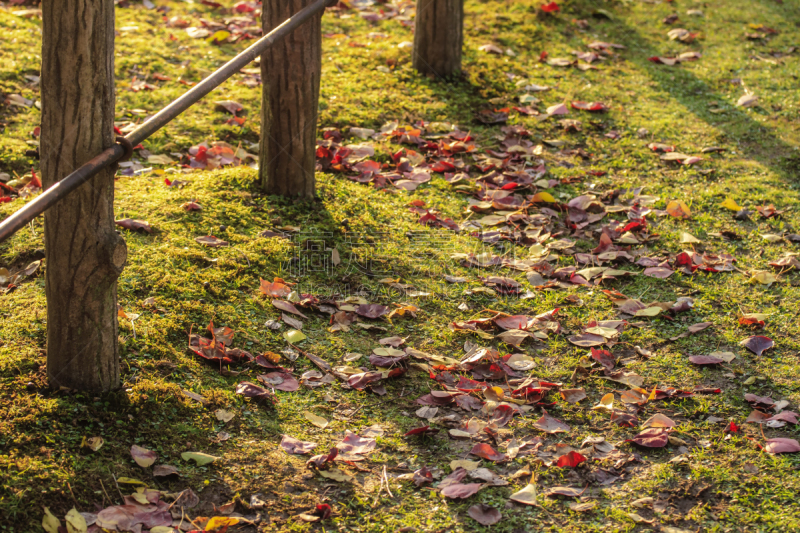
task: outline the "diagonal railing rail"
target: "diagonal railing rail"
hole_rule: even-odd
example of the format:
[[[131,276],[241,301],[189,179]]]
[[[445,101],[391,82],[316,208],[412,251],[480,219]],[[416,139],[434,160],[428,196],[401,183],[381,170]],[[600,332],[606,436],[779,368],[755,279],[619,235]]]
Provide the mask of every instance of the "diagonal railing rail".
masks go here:
[[[338,0],[318,0],[302,9],[264,36],[142,124],[135,130],[124,137],[118,137],[117,143],[89,161],[46,190],[40,195],[0,223],[0,242],[7,239],[35,218],[68,195],[100,171],[120,160],[136,146],[160,129],[260,55],[267,49],[299,27],[306,21],[329,6],[335,5]]]

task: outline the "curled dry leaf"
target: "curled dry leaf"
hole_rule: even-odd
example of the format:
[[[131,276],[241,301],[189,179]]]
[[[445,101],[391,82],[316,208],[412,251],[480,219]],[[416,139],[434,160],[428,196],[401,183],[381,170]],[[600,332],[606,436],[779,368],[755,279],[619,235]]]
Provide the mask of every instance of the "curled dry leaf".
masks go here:
[[[323,418],[308,411],[304,411],[303,414],[306,419],[314,425],[318,427],[323,429],[329,425],[329,421]]]
[[[133,231],[134,230],[141,230],[151,234],[152,230],[150,224],[145,221],[141,220],[137,220],[128,218],[115,221],[115,224],[125,229]]]
[[[275,299],[277,300],[272,300],[272,305],[277,308],[283,311],[291,313],[304,318],[308,319],[308,317],[301,312],[291,303],[287,301],[283,300],[279,300]]]

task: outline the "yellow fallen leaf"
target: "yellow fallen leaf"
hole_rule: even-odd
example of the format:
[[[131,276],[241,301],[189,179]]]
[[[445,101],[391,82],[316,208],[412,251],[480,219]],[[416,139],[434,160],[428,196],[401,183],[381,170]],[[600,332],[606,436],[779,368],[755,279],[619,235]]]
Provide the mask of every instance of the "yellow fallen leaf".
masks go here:
[[[654,317],[658,315],[663,311],[661,307],[654,306],[639,310],[635,314],[635,316],[648,317]]]
[[[235,517],[224,517],[218,516],[210,518],[205,527],[203,531],[215,531],[224,527],[229,527],[235,525],[239,523],[239,519]]]
[[[757,283],[768,286],[777,281],[778,279],[775,275],[769,272],[765,271],[761,271],[754,273],[752,277],[747,282],[752,284]]]
[[[531,200],[533,203],[540,202],[555,203],[556,199],[549,193],[544,191],[542,191],[535,194]]]
[[[719,205],[722,207],[732,211],[739,211],[742,209],[733,199],[729,197],[723,202]]]
[[[468,472],[476,469],[481,465],[480,461],[458,460],[453,460],[450,464],[450,468],[454,471],[459,468],[465,468]]]
[[[68,533],[86,533],[88,527],[85,519],[74,507],[66,514],[65,519]]]
[[[291,344],[295,344],[307,338],[307,336],[298,330],[292,329],[283,333],[284,339]]]
[[[613,411],[613,405],[614,397],[613,393],[608,393],[602,397],[599,403],[595,406],[590,409],[592,410],[602,410]]]
[[[340,470],[335,468],[332,468],[328,470],[319,470],[318,473],[322,476],[326,478],[331,479],[338,482],[344,482],[353,480],[354,478]]]
[[[537,493],[536,484],[529,484],[521,490],[511,495],[510,499],[519,503],[530,505],[537,505]]]
[[[312,413],[308,411],[304,411],[304,417],[308,420],[314,425],[320,428],[324,428],[328,426],[329,421]]]
[[[58,528],[61,527],[61,524],[57,517],[55,517],[47,507],[44,507],[44,515],[42,519],[42,526],[44,530],[48,533],[58,533]]]
[[[691,217],[691,211],[687,204],[681,200],[673,200],[668,203],[666,210],[671,216],[678,218],[682,218],[687,219]]]
[[[139,480],[134,478],[125,477],[121,477],[116,479],[117,483],[129,484],[140,485],[146,485],[145,483]]]
[[[750,385],[754,383],[755,383],[756,379],[754,376],[752,376],[748,378],[742,383],[745,385]]]
[[[231,33],[225,30],[219,30],[207,38],[206,37],[206,41],[210,43],[223,41],[229,37],[230,37]]]
[[[681,244],[698,244],[703,242],[687,232],[683,232],[681,236],[681,241],[680,239]]]
[[[85,440],[85,445],[93,451],[98,451],[102,447],[104,443],[104,439],[101,437],[91,437]]]

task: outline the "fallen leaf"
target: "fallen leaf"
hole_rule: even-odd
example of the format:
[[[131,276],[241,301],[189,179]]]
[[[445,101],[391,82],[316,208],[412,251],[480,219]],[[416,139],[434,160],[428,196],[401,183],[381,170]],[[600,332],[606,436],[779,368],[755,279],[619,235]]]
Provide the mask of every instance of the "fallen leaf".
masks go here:
[[[662,428],[653,428],[642,431],[631,439],[628,440],[640,446],[652,448],[660,448],[666,446],[669,441],[669,430]]]
[[[675,427],[676,423],[668,417],[658,412],[649,419],[642,424],[641,428],[668,428]]]
[[[486,504],[478,504],[472,506],[467,510],[467,514],[476,521],[482,525],[486,526],[490,526],[499,522],[502,517],[499,510]]]
[[[194,460],[198,466],[203,466],[211,463],[221,458],[214,456],[200,452],[184,452],[181,454],[181,458],[186,461]]]
[[[317,445],[317,443],[303,441],[283,434],[280,445],[287,453],[292,454],[302,455],[310,453]]]
[[[797,440],[788,438],[773,438],[766,441],[764,448],[768,453],[776,454],[781,453],[793,453],[800,452],[800,444]]]
[[[61,524],[57,517],[52,514],[48,507],[44,507],[44,515],[42,519],[42,526],[44,530],[48,533],[59,533],[59,529],[61,526]]]
[[[774,347],[774,343],[773,340],[765,336],[752,336],[741,341],[740,344],[758,356],[762,355],[764,351],[768,350]]]
[[[569,433],[570,428],[567,424],[551,416],[545,411],[544,412],[543,416],[534,423],[533,427],[547,433],[557,433],[562,432]]]
[[[566,467],[577,467],[581,463],[587,460],[587,458],[579,453],[574,451],[571,451],[564,455],[563,455],[557,460],[556,465],[563,468]]]
[[[328,426],[329,421],[312,413],[308,411],[304,411],[303,414],[307,420],[308,420],[314,425],[320,428],[324,428]]]
[[[146,449],[137,445],[132,445],[130,452],[135,462],[141,467],[146,468],[152,465],[156,460],[158,456],[155,452]]]
[[[667,213],[676,218],[689,219],[691,216],[691,211],[687,204],[680,200],[674,200],[669,202],[666,208]]]
[[[613,393],[608,393],[603,396],[598,404],[591,408],[593,410],[602,410],[613,411],[613,407],[614,395]]]
[[[355,478],[336,468],[331,468],[327,470],[318,470],[317,472],[322,476],[326,478],[331,479],[338,482],[346,482],[351,481]]]
[[[502,462],[507,460],[507,456],[505,454],[495,451],[490,445],[483,443],[479,443],[474,446],[470,452],[470,454],[495,462]]]
[[[522,504],[531,505],[537,506],[537,488],[534,483],[529,484],[519,491],[513,494],[509,498],[512,500]]]

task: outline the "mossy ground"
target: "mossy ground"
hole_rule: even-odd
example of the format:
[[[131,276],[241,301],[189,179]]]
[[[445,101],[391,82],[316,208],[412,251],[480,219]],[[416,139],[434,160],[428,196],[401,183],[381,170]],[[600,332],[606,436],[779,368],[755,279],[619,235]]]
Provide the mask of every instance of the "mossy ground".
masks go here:
[[[368,292],[370,300],[390,305],[408,298],[386,292],[377,281],[386,273],[433,295],[416,301],[423,314],[380,324],[388,331],[327,332],[327,317],[310,314],[303,348],[335,363],[347,352],[367,353],[382,336],[399,335],[426,352],[458,357],[466,337],[447,328],[450,321],[474,317],[483,308],[531,315],[562,305],[567,294],[577,294],[585,305],[563,307],[562,325],[568,329],[615,315],[611,304],[597,289],[544,292],[529,300],[463,294],[441,283],[443,273],[476,278],[448,255],[478,248],[473,238],[426,230],[407,209],[408,201],[419,198],[460,222],[467,199],[439,177],[410,194],[379,191],[332,174],[318,173],[319,203],[298,204],[259,195],[255,170],[238,168],[188,174],[185,188],[166,188],[157,173],[117,180],[116,218],[142,218],[156,228],[152,235],[125,232],[130,258],[119,284],[119,299],[125,311],[142,315],[135,323],[120,321],[124,390],[103,397],[46,390],[44,281],[40,275],[0,300],[0,531],[39,531],[43,504],[61,516],[74,505],[87,512],[120,500],[113,476],[139,478],[164,489],[194,488],[207,507],[262,492],[269,503],[267,531],[470,531],[489,531],[465,516],[467,507],[480,501],[500,508],[505,518],[491,531],[657,530],[657,526],[631,521],[630,512],[693,531],[786,531],[799,528],[800,457],[760,453],[751,441],[703,421],[710,415],[743,421],[750,410],[743,400],[745,391],[800,403],[799,277],[791,271],[770,287],[747,284],[748,276],[738,272],[616,282],[613,287],[632,297],[665,301],[692,294],[697,306],[674,322],[654,318],[648,327],[625,331],[624,342],[653,350],[655,357],[628,365],[651,385],[720,386],[724,393],[659,404],[679,422],[679,436],[697,445],[686,463],[670,463],[671,449],[642,453],[646,462],[635,478],[599,489],[599,507],[586,513],[573,513],[562,500],[541,498],[539,508],[505,508],[508,497],[527,480],[483,490],[463,504],[392,482],[393,498],[376,494],[382,465],[445,466],[467,452],[461,444],[439,437],[417,442],[397,436],[417,425],[414,400],[428,390],[428,376],[419,373],[388,382],[386,397],[332,387],[281,394],[275,411],[252,405],[233,394],[233,384],[258,374],[257,370],[226,378],[187,352],[187,335],[212,321],[236,330],[235,345],[256,353],[286,347],[280,334],[263,326],[280,315],[258,291],[259,279],[281,276],[296,251],[291,242],[257,237],[260,231],[279,225],[299,226],[305,234],[318,230],[343,256],[340,266],[293,279],[313,288]],[[555,164],[565,157],[546,150],[550,173],[559,179],[590,167],[607,175],[549,191],[567,199],[583,191],[640,186],[662,200],[683,199],[692,206],[692,221],[660,220],[654,252],[677,252],[682,230],[705,241],[697,249],[734,254],[741,270],[762,269],[795,245],[763,241],[761,234],[797,232],[800,178],[799,51],[776,57],[799,43],[800,12],[795,1],[565,2],[559,14],[542,16],[537,2],[466,2],[464,78],[449,81],[420,77],[411,69],[409,49],[396,46],[412,39],[412,31],[395,20],[368,22],[352,10],[325,15],[320,127],[378,127],[386,121],[449,121],[472,131],[484,148],[492,147],[499,129],[474,122],[477,111],[516,104],[519,79],[556,88],[540,96],[547,105],[574,99],[604,101],[612,111],[585,121],[585,133],[563,133],[555,122],[512,115],[511,123],[527,125],[537,140],[559,138],[594,155],[589,164],[572,158],[573,170]],[[117,108],[120,122],[158,109],[186,90],[177,80],[199,81],[242,46],[212,45],[165,25],[163,14],[134,5],[117,11]],[[202,141],[257,142],[260,89],[240,84],[238,75],[144,144],[153,153],[181,152]],[[388,431],[355,483],[337,484],[308,473],[300,460],[276,450],[281,433],[320,443],[320,450],[338,441],[343,431],[375,423]],[[39,73],[40,21],[1,10],[0,91],[37,99],[38,92],[23,75]],[[40,111],[2,106],[1,171],[23,173],[30,169],[24,154]],[[607,415],[560,402],[554,412],[574,427],[564,440],[577,445],[586,435],[599,434],[618,444],[633,431],[607,427]],[[626,45],[618,57],[586,72],[539,63],[540,52],[561,58],[597,39]],[[558,335],[536,352],[539,377],[566,382],[583,352]],[[737,345],[748,334],[736,321],[746,312],[769,313],[767,334],[776,341],[776,348],[758,358]],[[43,246],[41,219],[0,247],[0,265],[23,265]],[[669,168],[645,147],[649,141],[667,142],[692,155],[713,144],[728,151],[706,157],[700,168]],[[132,462],[128,450],[136,442],[181,470],[181,481],[159,483]],[[737,221],[719,204],[729,196],[746,208],[771,203],[787,212],[779,218]],[[731,350],[739,356],[727,369],[703,369],[687,363],[686,355]],[[630,507],[634,499],[660,495],[681,502],[678,513],[666,517]],[[691,46],[668,40],[661,18],[679,12],[679,26],[701,34]],[[324,499],[333,505],[336,517],[315,526],[292,518]],[[206,5],[170,1],[167,16],[222,18]],[[243,127],[223,124],[229,116],[213,108],[214,99],[242,102],[248,118]],[[129,91],[132,76],[158,72],[173,78],[154,91]],[[702,59],[672,67],[648,62],[648,56],[673,56],[689,49],[703,52]],[[202,450],[224,458],[203,468],[180,461],[181,451]],[[541,487],[560,484],[568,473],[554,467],[538,473]],[[586,387],[591,405],[614,387],[595,377]],[[232,243],[228,248],[204,249],[193,238],[211,233]],[[670,343],[667,339],[706,319],[714,329]],[[744,110],[734,104],[745,91],[735,78],[759,96],[760,106]],[[745,40],[751,22],[777,29],[768,39]],[[324,431],[308,424],[301,414],[308,409],[333,421]],[[96,453],[80,447],[83,437],[102,436],[107,444]],[[489,43],[513,50],[514,57],[481,53],[477,47]],[[212,414],[219,406],[238,412],[225,427]],[[727,242],[710,233],[732,228],[743,239]],[[206,407],[183,397],[182,388],[209,398]],[[205,209],[189,214],[179,205],[194,198]],[[798,438],[792,426],[765,434]],[[0,205],[3,217],[22,206],[17,201]],[[375,242],[355,247],[350,239],[368,234]],[[744,434],[763,441],[758,427],[746,425]],[[233,436],[224,443],[211,442],[222,428]],[[530,417],[518,421],[517,430],[533,432]],[[352,267],[374,258],[369,275]],[[611,129],[623,134],[616,142],[602,135]],[[296,373],[313,368],[301,356]],[[699,498],[692,496],[692,487],[709,485]],[[651,132],[645,141],[635,134],[642,126]],[[684,14],[702,8],[703,18]],[[156,311],[142,304],[152,296]]]

